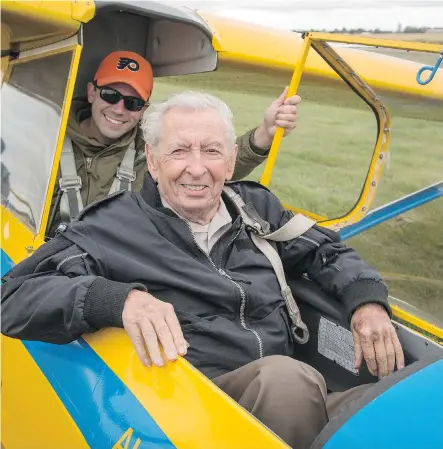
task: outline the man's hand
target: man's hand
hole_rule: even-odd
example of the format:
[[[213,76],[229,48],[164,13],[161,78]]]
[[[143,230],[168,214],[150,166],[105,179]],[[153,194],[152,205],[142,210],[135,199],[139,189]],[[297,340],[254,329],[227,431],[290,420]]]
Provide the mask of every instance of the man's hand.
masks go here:
[[[355,347],[355,365],[356,369],[360,369],[363,358],[365,359],[370,373],[381,378],[392,373],[396,364],[398,369],[404,368],[404,357],[401,345],[388,314],[382,305],[374,304],[366,304],[356,309],[352,317],[351,326]]]
[[[256,146],[260,148],[268,148],[271,144],[276,131],[277,126],[284,128],[284,136],[288,135],[296,126],[297,118],[297,105],[301,102],[301,98],[297,95],[295,95],[286,99],[288,88],[287,86],[279,98],[272,102],[265,112],[264,119],[262,123],[256,130],[253,137],[253,141]]]
[[[184,356],[187,352],[188,345],[183,335],[180,324],[177,318],[172,305],[157,299],[149,293],[136,290],[132,290],[127,297],[125,303],[122,315],[123,325],[129,336],[142,363],[146,366],[151,366],[151,361],[158,366],[163,366],[164,362],[160,348],[162,346],[168,360],[173,361],[177,359],[178,355]]]

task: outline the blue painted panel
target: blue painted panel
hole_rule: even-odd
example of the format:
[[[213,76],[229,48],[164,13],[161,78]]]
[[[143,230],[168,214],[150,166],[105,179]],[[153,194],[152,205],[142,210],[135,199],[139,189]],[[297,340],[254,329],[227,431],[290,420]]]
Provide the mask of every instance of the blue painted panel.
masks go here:
[[[131,426],[134,431],[129,448],[133,446],[138,437],[142,440],[139,449],[171,449],[176,448],[134,395],[82,338],[69,344],[57,345],[33,341],[23,341],[24,345],[43,373],[46,377],[80,430],[91,449],[111,448]],[[1,252],[2,276],[14,264],[2,248]],[[124,442],[121,447],[126,447]]]
[[[341,230],[340,233],[342,240],[347,239],[365,231],[370,228],[386,221],[392,218],[429,202],[443,196],[443,182],[437,184],[398,200],[394,202],[376,209],[369,213],[361,220],[357,223],[346,227]]]
[[[440,360],[411,375],[389,389],[371,402],[349,419],[331,438],[324,446],[324,449],[443,449],[443,360]]]
[[[7,254],[2,249],[1,252],[1,268],[0,266],[1,272],[1,276],[2,276],[8,272],[14,265],[14,264]]]
[[[130,391],[83,339],[79,339],[75,342],[64,345],[55,345],[32,341],[23,341],[24,345],[40,368],[74,420],[90,447],[96,449],[111,448],[130,427],[134,430],[131,447],[139,437],[142,442],[138,449],[171,449],[175,447],[149,414]]]

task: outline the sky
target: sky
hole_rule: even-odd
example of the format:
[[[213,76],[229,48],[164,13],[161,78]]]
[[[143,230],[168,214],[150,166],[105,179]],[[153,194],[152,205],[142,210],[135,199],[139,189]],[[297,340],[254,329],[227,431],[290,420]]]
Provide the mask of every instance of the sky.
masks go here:
[[[378,28],[386,30],[396,30],[399,23],[403,26],[443,27],[443,0],[295,0],[170,0],[166,2],[212,12],[222,16],[281,29],[323,29],[332,30],[336,28],[362,28],[369,29]]]

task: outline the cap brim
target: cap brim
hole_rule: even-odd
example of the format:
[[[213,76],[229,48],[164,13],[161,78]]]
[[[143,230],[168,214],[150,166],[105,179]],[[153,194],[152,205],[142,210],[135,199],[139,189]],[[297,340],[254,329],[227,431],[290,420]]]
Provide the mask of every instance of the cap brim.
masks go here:
[[[95,80],[98,86],[102,86],[111,84],[116,83],[123,83],[128,85],[135,89],[140,96],[144,101],[148,100],[150,96],[150,92],[148,92],[140,86],[135,82],[124,78],[119,76],[112,76],[99,78]]]

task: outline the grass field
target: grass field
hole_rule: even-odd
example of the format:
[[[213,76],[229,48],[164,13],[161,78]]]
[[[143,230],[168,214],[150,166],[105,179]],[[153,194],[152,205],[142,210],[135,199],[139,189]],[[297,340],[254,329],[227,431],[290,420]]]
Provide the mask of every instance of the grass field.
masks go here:
[[[393,33],[391,34],[375,34],[370,37],[373,37],[387,39],[429,43],[434,44],[443,44],[443,33]],[[425,64],[434,65],[437,59],[438,55],[428,53],[408,52],[392,49],[388,49],[374,48],[370,49],[368,48],[369,51],[373,51],[391,56],[407,59]]]
[[[372,111],[355,101],[336,101],[338,95],[342,100],[352,96],[320,84],[311,85],[307,81],[300,90],[304,100],[299,109],[299,123],[296,131],[284,140],[272,181],[271,187],[281,200],[328,217],[335,217],[345,213],[356,203],[365,179],[375,140],[377,127]],[[418,307],[436,323],[443,321],[443,198],[414,210],[351,239],[348,243],[357,249],[365,259],[385,274],[392,295]],[[390,163],[386,166],[374,205],[382,204],[443,179],[443,120],[441,114],[422,120],[427,104],[409,105],[405,114],[393,104],[393,110],[401,112],[393,115],[393,124]],[[158,80],[156,84],[154,102],[165,98],[171,93],[184,90],[205,90],[215,94],[227,102],[234,112],[237,130],[239,134],[255,126],[261,121],[264,110],[284,87],[285,79],[251,73],[240,73],[233,70],[223,69],[216,73]],[[249,177],[255,180],[259,179],[263,165]],[[443,104],[437,109],[442,112]]]
[[[403,33],[381,34],[373,35],[373,36],[386,39],[404,40],[431,43],[443,43],[443,33],[434,32],[436,33]]]

